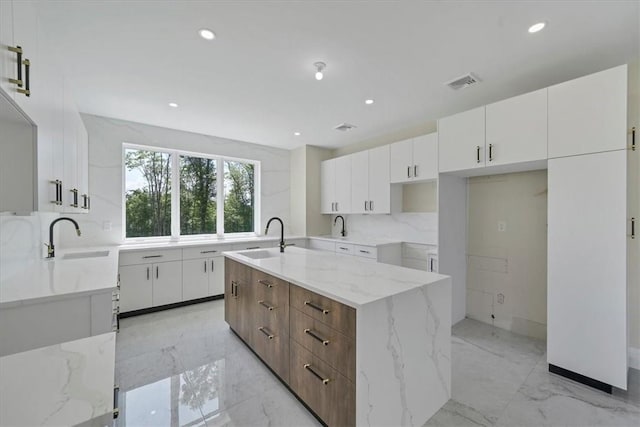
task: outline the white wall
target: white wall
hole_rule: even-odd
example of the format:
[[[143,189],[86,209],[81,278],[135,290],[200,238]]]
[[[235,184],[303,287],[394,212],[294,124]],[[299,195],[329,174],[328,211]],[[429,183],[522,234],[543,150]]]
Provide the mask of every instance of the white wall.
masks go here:
[[[89,180],[91,200],[91,210],[89,214],[70,215],[77,219],[83,232],[83,237],[79,239],[64,235],[60,235],[62,245],[68,247],[122,243],[123,229],[122,190],[122,146],[123,142],[249,159],[261,161],[261,228],[257,231],[262,232],[268,219],[273,216],[280,216],[285,224],[285,233],[289,233],[290,203],[290,152],[286,150],[199,134],[91,115],[82,115],[89,137]],[[108,223],[112,226],[110,230],[104,226]]]

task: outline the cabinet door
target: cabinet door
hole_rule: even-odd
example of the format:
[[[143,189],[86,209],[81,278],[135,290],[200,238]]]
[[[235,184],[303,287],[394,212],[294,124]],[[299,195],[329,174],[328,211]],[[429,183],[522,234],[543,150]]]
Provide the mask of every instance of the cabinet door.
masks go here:
[[[486,143],[487,155],[486,166],[501,165],[547,159],[547,88],[537,91],[512,98],[486,106]]]
[[[0,88],[4,90],[12,99],[15,97],[15,84],[9,82],[9,79],[17,79],[17,71],[16,54],[8,50],[8,47],[14,47],[13,36],[13,7],[11,1],[0,1]]]
[[[485,166],[485,106],[474,109],[438,120],[438,132],[439,172],[449,172],[473,169]]]
[[[351,213],[368,213],[369,205],[369,151],[363,151],[351,155]]]
[[[85,205],[85,198],[84,196],[89,197],[89,179],[88,156],[88,152],[89,148],[88,143],[88,134],[79,114],[77,115],[77,125],[78,161],[77,165],[78,171],[78,183],[80,208],[82,213],[88,213],[88,202],[86,207]]]
[[[332,159],[321,162],[321,167],[321,213],[326,213],[330,214],[334,211],[335,195],[335,161]]]
[[[413,139],[408,139],[408,140],[397,142],[390,145],[389,161],[390,165],[390,183],[406,182],[410,180],[413,175],[412,167],[413,167]]]
[[[224,282],[225,273],[224,272],[224,256],[217,257],[211,258],[207,261],[210,267],[209,273],[208,292],[208,296],[216,296],[224,294],[225,289]]]
[[[65,79],[63,99],[64,100],[63,111],[64,116],[63,121],[63,151],[64,155],[63,162],[63,212],[72,213],[78,212],[79,208],[78,171],[78,154],[77,113],[72,95],[69,82]],[[78,190],[78,199],[75,198],[75,190]],[[75,205],[77,200],[78,206]]]
[[[31,93],[30,97],[17,92],[18,87],[13,84],[14,99],[31,119],[37,123],[39,119],[38,102],[40,95],[34,88],[33,82],[41,75],[40,65],[38,55],[38,46],[37,42],[38,26],[37,15],[34,6],[31,1],[26,0],[12,1],[13,9],[13,22],[14,44],[22,47],[23,52],[22,59],[30,61],[30,75],[29,80]],[[27,78],[24,64],[22,79],[24,83],[22,89],[26,89]]]
[[[384,214],[390,213],[390,180],[389,176],[390,170],[390,163],[389,159],[390,147],[388,145],[369,150],[368,155],[369,165],[368,169],[369,191],[369,213]]]
[[[225,293],[224,299],[225,311],[224,309],[225,320],[228,324],[230,328],[237,332],[238,330],[238,323],[239,301],[236,295],[236,283],[237,269],[240,264],[225,257],[225,264],[224,295]]]
[[[627,116],[627,65],[615,68],[549,87],[548,92],[548,149],[550,158],[622,149],[626,148]]]
[[[120,281],[120,308],[121,312],[125,312],[152,307],[152,285],[153,281],[152,276],[152,264],[145,264],[143,265],[137,265],[123,266],[119,267]]]
[[[182,301],[182,261],[174,261],[170,262],[153,264],[153,306],[159,306],[178,302]]]
[[[201,298],[208,296],[209,284],[209,276],[210,264],[208,259],[196,259],[194,260],[184,260],[182,266],[182,300],[186,301]]]
[[[414,171],[413,169],[414,180],[433,180],[438,178],[438,133],[431,133],[433,134],[424,135],[417,137],[413,140],[413,159]]]
[[[627,238],[626,180],[627,154],[626,150],[569,157],[548,160],[548,319],[547,358],[550,363],[611,385],[625,389],[627,384]]]
[[[335,159],[335,198],[337,213],[351,213],[351,156],[344,156]]]

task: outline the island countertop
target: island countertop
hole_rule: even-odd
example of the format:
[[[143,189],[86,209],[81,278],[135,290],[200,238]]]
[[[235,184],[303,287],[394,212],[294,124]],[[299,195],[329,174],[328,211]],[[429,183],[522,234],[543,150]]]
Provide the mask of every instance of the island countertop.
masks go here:
[[[420,288],[426,285],[447,280],[449,276],[387,264],[374,262],[370,260],[338,255],[328,252],[311,250],[293,247],[285,249],[285,253],[280,253],[278,248],[261,249],[245,251],[223,252],[226,257],[333,299],[357,309],[374,302],[402,293]],[[252,258],[252,256],[266,256],[263,258]]]

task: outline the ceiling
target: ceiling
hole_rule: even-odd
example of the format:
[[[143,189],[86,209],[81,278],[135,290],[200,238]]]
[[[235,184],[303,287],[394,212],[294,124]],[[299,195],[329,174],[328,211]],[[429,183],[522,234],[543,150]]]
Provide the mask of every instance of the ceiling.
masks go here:
[[[306,144],[336,148],[425,124],[431,120],[637,59],[640,55],[640,1],[628,1],[354,1],[86,1],[39,1],[40,16],[49,37],[59,49],[61,62],[72,79],[78,107],[83,112],[285,148],[292,148]],[[444,83],[472,71],[482,83],[457,92],[445,87]],[[205,26],[217,33],[214,41],[204,41],[196,32]],[[323,81],[314,80],[316,60],[327,64]],[[538,21],[548,22],[544,31],[529,35],[527,28]],[[332,129],[345,121],[358,127],[346,133]],[[375,99],[374,105],[364,105],[367,98]],[[169,102],[179,103],[179,108],[168,107]]]

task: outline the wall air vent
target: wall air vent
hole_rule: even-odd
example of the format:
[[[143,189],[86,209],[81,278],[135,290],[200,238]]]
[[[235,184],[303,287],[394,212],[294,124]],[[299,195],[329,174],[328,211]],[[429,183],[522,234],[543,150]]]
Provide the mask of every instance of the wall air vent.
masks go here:
[[[351,124],[346,123],[342,123],[334,128],[336,130],[345,132],[353,129],[357,127],[356,126]]]
[[[481,80],[471,73],[469,73],[444,84],[452,89],[457,90],[465,88],[475,84]]]

